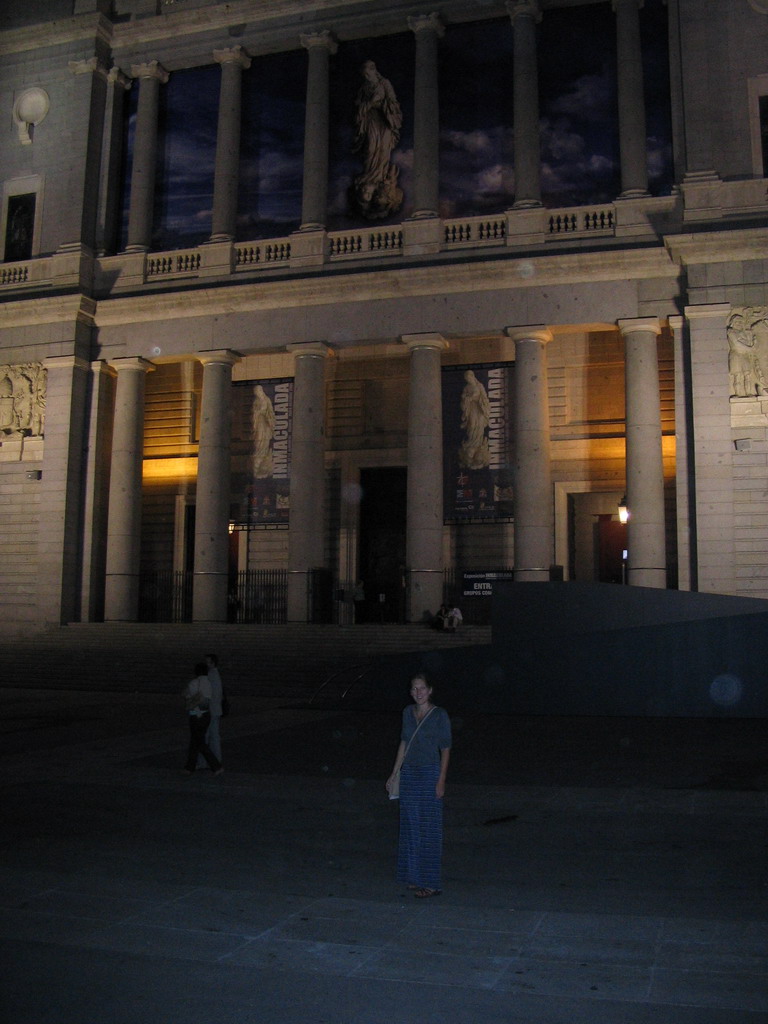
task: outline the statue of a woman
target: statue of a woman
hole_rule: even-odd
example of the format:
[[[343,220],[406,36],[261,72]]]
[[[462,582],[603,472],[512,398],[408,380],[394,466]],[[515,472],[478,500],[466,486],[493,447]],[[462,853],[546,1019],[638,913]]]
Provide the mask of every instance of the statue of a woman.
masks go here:
[[[402,114],[391,83],[379,73],[373,61],[366,61],[362,69],[364,81],[357,95],[356,134],[354,151],[363,153],[363,172],[355,178],[351,191],[354,204],[367,219],[382,219],[398,211],[402,203],[404,194],[397,184],[398,169],[390,160],[392,152],[399,140],[402,123]]]
[[[275,424],[275,418],[274,409],[271,401],[264,391],[262,385],[256,385],[252,406],[252,424],[254,440],[254,447],[252,459],[253,476],[258,479],[263,479],[271,476],[273,472],[273,461],[271,444],[274,436]]]
[[[464,374],[465,385],[461,398],[461,427],[464,433],[464,439],[459,449],[459,464],[466,469],[482,469],[490,465],[490,452],[488,434],[491,413],[490,404],[485,387],[472,370],[467,370]]]

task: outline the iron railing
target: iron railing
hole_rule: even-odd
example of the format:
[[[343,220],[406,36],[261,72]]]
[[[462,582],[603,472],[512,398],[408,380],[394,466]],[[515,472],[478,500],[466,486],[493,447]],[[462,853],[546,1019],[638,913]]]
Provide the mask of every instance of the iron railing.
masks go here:
[[[235,623],[249,623],[280,624],[286,622],[286,583],[287,575],[285,570],[274,569],[270,570],[247,570],[238,572],[230,581],[227,615],[228,621]],[[155,571],[142,574],[140,588],[139,620],[146,622],[187,622],[192,620],[193,573],[189,571]]]
[[[236,623],[284,624],[287,617],[287,571],[283,569],[241,570],[231,578],[228,605],[228,621]],[[141,574],[139,620],[146,622],[192,622],[193,572],[156,571]],[[443,574],[443,600],[450,605],[458,605],[467,624],[486,625],[491,623],[493,580],[511,577],[511,568],[505,567],[484,569],[446,569]],[[329,570],[317,569],[307,572],[307,621],[316,623],[355,622],[355,616],[352,610],[354,585],[334,580]],[[470,581],[486,577],[490,585],[478,588]],[[407,613],[402,608],[401,622]],[[347,613],[342,610],[345,604],[349,606]]]

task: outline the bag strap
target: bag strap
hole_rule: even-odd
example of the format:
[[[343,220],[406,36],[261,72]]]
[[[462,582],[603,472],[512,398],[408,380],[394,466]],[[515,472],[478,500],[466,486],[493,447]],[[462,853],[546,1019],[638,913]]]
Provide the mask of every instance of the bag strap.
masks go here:
[[[435,709],[434,705],[427,714],[419,721],[415,730],[408,742],[408,743],[404,752],[403,759],[400,766],[405,762],[409,748],[415,738],[416,734],[427,719]]]

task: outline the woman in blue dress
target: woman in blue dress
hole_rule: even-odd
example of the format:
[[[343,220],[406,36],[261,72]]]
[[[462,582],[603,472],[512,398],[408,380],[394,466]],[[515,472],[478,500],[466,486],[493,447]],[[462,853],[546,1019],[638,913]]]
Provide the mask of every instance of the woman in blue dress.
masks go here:
[[[451,726],[447,711],[432,704],[432,688],[420,673],[412,678],[410,691],[414,702],[403,710],[401,738],[392,773],[386,784],[387,792],[391,791],[400,772],[400,825],[397,870],[398,881],[406,883],[419,899],[441,894],[441,864],[443,829],[443,802],[451,745]]]

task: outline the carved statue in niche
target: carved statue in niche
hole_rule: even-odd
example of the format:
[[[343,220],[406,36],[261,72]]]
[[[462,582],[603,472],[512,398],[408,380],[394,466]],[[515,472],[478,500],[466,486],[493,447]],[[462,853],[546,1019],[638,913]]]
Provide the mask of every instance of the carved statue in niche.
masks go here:
[[[0,365],[0,435],[7,437],[43,436],[46,396],[46,384],[47,372],[41,363],[28,363],[19,365]]]
[[[385,218],[397,212],[402,205],[403,193],[397,184],[399,171],[391,161],[391,154],[399,140],[402,123],[402,113],[391,83],[379,73],[374,62],[369,60],[361,67],[364,81],[358,93],[356,104],[356,135],[354,151],[362,153],[363,165],[362,173],[355,177],[350,193],[352,204],[367,219],[373,220]]]
[[[768,307],[741,307],[733,311],[728,321],[727,330],[729,349],[729,366],[731,397],[745,397],[768,396]]]

